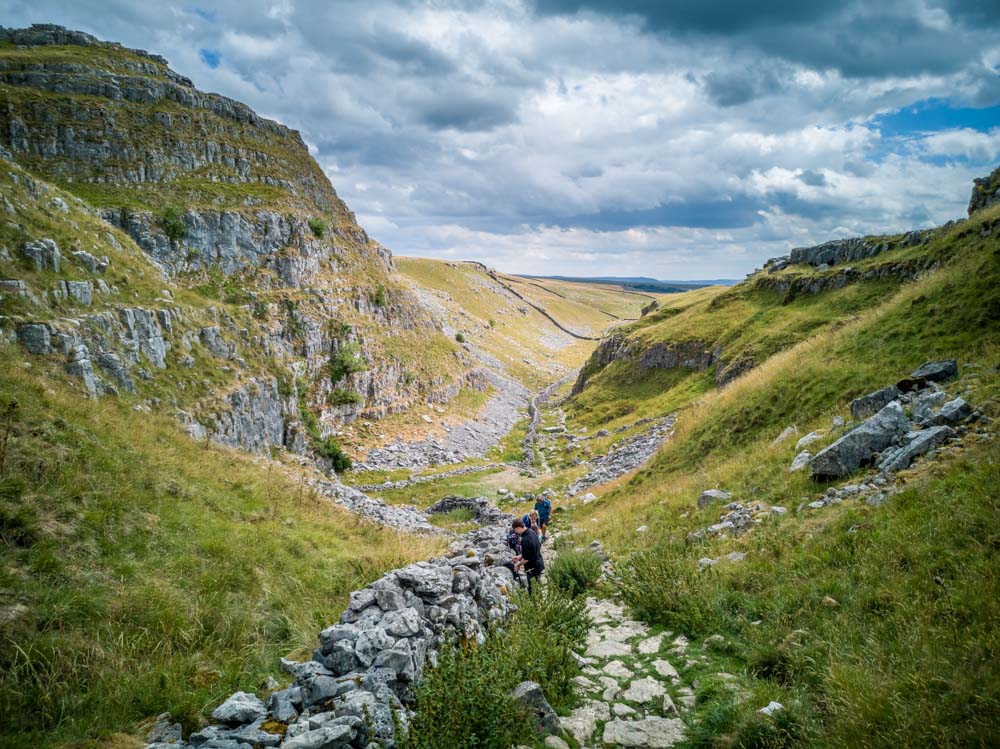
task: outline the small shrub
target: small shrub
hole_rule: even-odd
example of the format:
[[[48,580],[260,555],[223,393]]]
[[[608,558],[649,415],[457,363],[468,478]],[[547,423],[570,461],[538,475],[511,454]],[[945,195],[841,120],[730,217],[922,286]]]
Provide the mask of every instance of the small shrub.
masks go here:
[[[361,396],[355,391],[342,388],[335,388],[329,395],[327,399],[328,404],[334,406],[349,405],[353,405],[361,402]]]
[[[316,238],[323,238],[328,227],[326,223],[319,219],[313,218],[308,219],[308,224],[312,232]]]
[[[552,586],[574,597],[581,596],[593,588],[600,576],[601,570],[601,560],[597,555],[589,551],[566,550],[561,552],[548,570],[548,580]]]
[[[165,235],[173,242],[179,242],[187,236],[187,226],[184,220],[184,209],[179,206],[169,206],[164,211],[160,218],[159,223]]]
[[[318,455],[331,461],[333,469],[337,473],[343,473],[351,468],[352,462],[348,455],[344,452],[337,440],[331,437],[327,437],[316,442],[315,446],[315,450]]]
[[[362,371],[366,368],[366,364],[360,353],[358,345],[353,342],[346,342],[341,344],[336,354],[329,361],[330,382],[335,385],[343,380],[346,376]]]
[[[331,319],[327,323],[327,329],[330,335],[335,339],[339,341],[345,341],[350,338],[353,332],[353,326],[348,323]]]
[[[660,545],[631,554],[620,567],[622,578],[622,596],[642,620],[662,624],[684,632],[699,631],[714,624],[714,600],[706,595],[704,575],[700,580],[695,562],[678,546]]]
[[[459,343],[464,343],[466,340],[464,336],[461,332],[457,332],[455,336],[455,340]]]
[[[514,598],[519,610],[501,627],[493,627],[482,646],[447,644],[441,647],[438,668],[426,670],[424,678],[416,689],[416,711],[400,749],[505,749],[523,743],[528,720],[507,695],[521,681],[530,680],[538,682],[549,702],[556,711],[567,707],[575,700],[573,678],[581,672],[570,651],[583,649],[591,625],[583,599],[573,599],[556,589],[536,590],[534,595],[515,593]]]
[[[279,397],[286,399],[292,396],[293,392],[292,382],[291,382],[289,377],[285,374],[280,374],[277,378],[277,389]]]
[[[383,284],[379,284],[372,295],[372,303],[380,308],[386,304],[386,289]]]

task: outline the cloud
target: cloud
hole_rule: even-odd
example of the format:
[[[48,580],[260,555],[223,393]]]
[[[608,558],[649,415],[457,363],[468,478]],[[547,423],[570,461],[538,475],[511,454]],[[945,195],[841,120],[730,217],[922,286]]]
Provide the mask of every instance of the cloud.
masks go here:
[[[918,143],[918,150],[927,155],[965,159],[979,163],[1000,161],[1000,126],[987,132],[982,132],[966,128],[948,130],[929,134]]]
[[[164,55],[199,87],[233,97],[301,131],[339,193],[376,238],[398,253],[485,260],[512,272],[734,278],[788,248],[850,234],[898,231],[963,215],[971,178],[993,170],[999,157],[996,104],[1000,104],[1000,22],[993,4],[960,1],[888,0],[884,3],[705,0],[696,4],[677,0],[518,0],[422,2],[411,0],[217,0],[207,9],[125,0],[10,0],[5,25],[52,21]]]

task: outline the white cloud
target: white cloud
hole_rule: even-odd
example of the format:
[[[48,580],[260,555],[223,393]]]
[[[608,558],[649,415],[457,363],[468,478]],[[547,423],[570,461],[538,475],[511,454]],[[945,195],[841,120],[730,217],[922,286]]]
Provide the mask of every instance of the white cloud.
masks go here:
[[[842,233],[897,231],[962,215],[971,178],[991,169],[1000,155],[1000,129],[903,133],[889,138],[880,131],[875,117],[935,96],[977,103],[996,86],[1000,46],[988,30],[962,25],[961,15],[919,0],[888,4],[882,11],[915,24],[900,54],[874,55],[892,30],[857,4],[793,32],[782,26],[781,56],[746,34],[647,32],[637,20],[609,14],[537,15],[530,0],[419,2],[404,0],[216,0],[210,14],[129,0],[12,0],[6,25],[49,20],[161,53],[199,86],[245,101],[261,113],[299,129],[336,188],[373,236],[398,253],[487,260],[507,270],[542,273],[738,277],[772,254]],[[835,53],[842,38],[850,38],[869,69],[853,73]],[[220,51],[223,65],[211,70],[198,58],[200,48]],[[935,33],[953,41],[948,50],[933,49]]]
[[[959,157],[978,162],[988,162],[1000,159],[1000,126],[987,132],[983,132],[965,128],[948,130],[929,134],[920,140],[917,147],[922,153],[932,156]]]

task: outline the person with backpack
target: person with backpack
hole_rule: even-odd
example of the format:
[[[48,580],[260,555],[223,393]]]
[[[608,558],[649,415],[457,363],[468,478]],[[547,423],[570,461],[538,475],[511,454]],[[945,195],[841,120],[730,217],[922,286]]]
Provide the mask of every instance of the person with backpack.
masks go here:
[[[528,579],[528,593],[532,593],[532,580],[540,576],[545,569],[545,562],[542,558],[542,545],[538,539],[538,535],[529,527],[525,525],[523,518],[515,518],[511,528],[521,541],[521,553],[502,566],[509,569],[519,583],[518,571],[523,569]]]
[[[546,539],[547,527],[549,523],[551,515],[552,505],[551,501],[544,495],[539,495],[536,500],[534,508],[538,518],[538,526],[540,530],[540,540],[543,544]]]
[[[521,553],[519,566],[524,569],[528,579],[528,588],[529,594],[533,592],[532,581],[540,576],[544,570],[544,563],[541,553],[541,545],[537,534],[530,527],[526,527],[522,519],[515,519],[512,524],[514,530],[521,538]]]

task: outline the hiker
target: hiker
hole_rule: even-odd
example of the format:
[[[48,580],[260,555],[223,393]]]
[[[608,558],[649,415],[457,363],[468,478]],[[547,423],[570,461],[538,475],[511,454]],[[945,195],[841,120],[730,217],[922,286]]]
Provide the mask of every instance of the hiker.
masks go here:
[[[537,510],[532,509],[526,516],[525,527],[534,531],[539,536],[541,532],[539,521],[539,516]]]
[[[519,570],[524,569],[528,581],[527,585],[529,593],[533,592],[532,580],[539,577],[544,569],[544,562],[541,555],[540,544],[537,534],[525,524],[523,518],[515,518],[512,523],[512,530],[520,537],[520,554],[514,557],[512,561],[502,565],[513,572],[514,578],[520,582],[518,574]]]
[[[511,528],[508,533],[505,540],[508,547],[514,551],[515,556],[521,556],[521,537]]]
[[[544,562],[542,558],[539,537],[532,528],[525,527],[522,522],[518,528],[518,521],[514,520],[514,532],[519,532],[521,539],[521,565],[525,571],[528,579],[528,591],[532,593],[532,579],[540,577],[544,569]]]
[[[531,517],[530,512],[524,514],[521,519],[523,523],[525,528],[532,528],[532,521]]]
[[[545,495],[539,495],[535,502],[534,509],[537,514],[538,520],[538,524],[540,531],[540,540],[543,544],[546,539],[547,527],[550,520],[552,505],[551,501]]]

